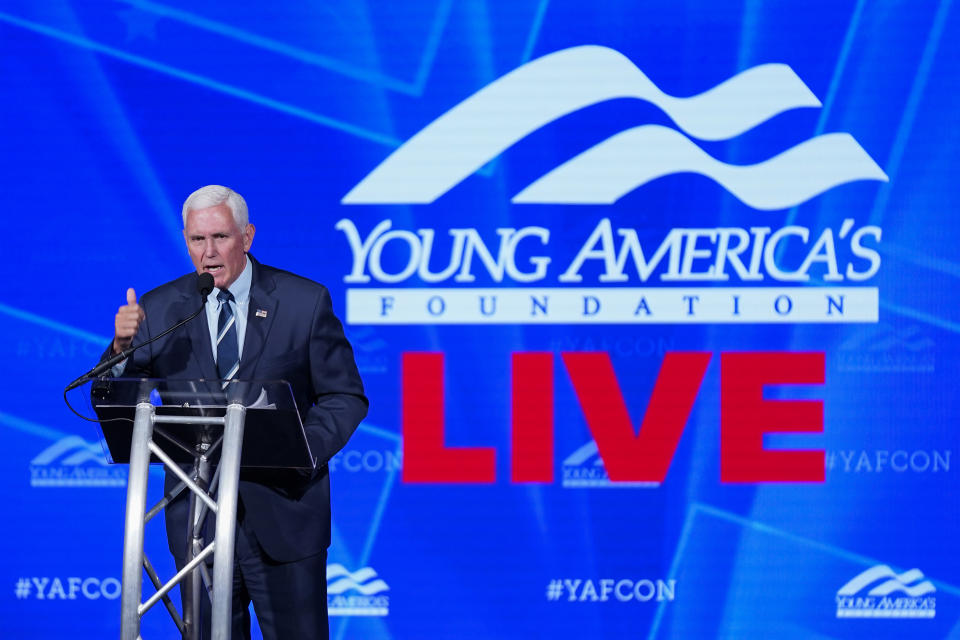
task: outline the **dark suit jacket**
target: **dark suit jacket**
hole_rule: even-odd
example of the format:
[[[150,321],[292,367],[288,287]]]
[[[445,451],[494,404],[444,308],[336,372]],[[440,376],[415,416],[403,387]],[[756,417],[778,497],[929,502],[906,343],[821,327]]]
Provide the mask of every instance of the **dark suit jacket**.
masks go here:
[[[313,455],[319,459],[319,466],[309,478],[302,472],[283,470],[242,471],[240,485],[241,514],[268,555],[279,562],[293,561],[323,551],[330,543],[330,508],[327,460],[342,448],[365,415],[368,406],[351,348],[334,313],[327,288],[312,281],[259,263],[252,259],[253,271],[244,344],[237,379],[283,380],[289,382]],[[176,379],[218,379],[205,312],[182,328],[139,350],[129,359],[122,376]],[[197,310],[202,305],[194,272],[145,293],[139,302],[146,314],[133,343],[138,345]],[[167,534],[171,552],[180,559],[186,556],[187,501],[182,496],[166,508]],[[168,487],[173,477],[168,471]]]

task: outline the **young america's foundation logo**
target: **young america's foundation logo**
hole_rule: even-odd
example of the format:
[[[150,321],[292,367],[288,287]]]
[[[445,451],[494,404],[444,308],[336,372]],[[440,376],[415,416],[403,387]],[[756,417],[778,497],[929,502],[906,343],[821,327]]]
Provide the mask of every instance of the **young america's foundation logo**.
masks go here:
[[[835,615],[839,618],[935,618],[935,586],[928,580],[924,579],[923,573],[916,568],[897,574],[887,565],[878,565],[864,571],[849,581],[838,590],[836,597],[837,611]]]
[[[565,230],[540,226],[480,228],[396,228],[389,218],[365,230],[346,217],[335,223],[348,242],[354,260],[343,282],[372,285],[347,289],[348,325],[525,324],[871,323],[878,321],[879,290],[865,284],[880,268],[881,227],[850,218],[821,230],[791,223],[778,228],[751,223],[741,226],[683,226],[654,237],[605,217],[599,220],[589,237],[568,238]],[[695,96],[669,96],[623,54],[602,46],[580,46],[562,50],[531,61],[487,85],[427,125],[387,157],[342,198],[342,204],[432,204],[510,147],[551,123],[602,102],[626,99],[648,102],[666,113],[673,125],[646,124],[619,131],[570,158],[564,157],[512,194],[512,205],[614,205],[628,194],[661,177],[694,173],[708,177],[749,208],[767,211],[793,208],[837,186],[858,181],[887,182],[887,176],[849,132],[819,134],[752,165],[731,165],[706,153],[701,141],[729,141],[788,111],[823,105],[787,64],[766,64],[750,68]],[[805,255],[797,268],[785,268],[781,256],[788,244]],[[485,269],[494,286],[470,286]],[[801,286],[811,280],[811,272],[827,286]],[[600,286],[583,284],[584,272]],[[581,249],[569,254],[571,241]]]
[[[31,479],[31,487],[122,487],[126,485],[127,475],[126,467],[119,465],[109,465],[99,443],[90,443],[77,436],[67,436],[50,445],[34,458],[30,463]]]
[[[650,102],[665,112],[681,131],[658,125],[642,125],[614,134],[533,181],[511,199],[514,204],[610,204],[654,179],[676,173],[699,173],[712,179],[741,201],[754,209],[771,210],[794,207],[836,186],[858,180],[888,181],[886,175],[849,133],[833,133],[816,136],[759,163],[745,166],[726,164],[703,151],[693,140],[718,141],[732,139],[789,110],[823,105],[787,64],[765,64],[748,69],[698,95],[680,98],[664,94],[632,61],[613,49],[599,46],[580,46],[562,50],[531,61],[486,86],[429,124],[383,161],[342,199],[342,204],[429,204],[526,136],[556,120],[589,106],[613,99],[630,98]]]
[[[605,488],[628,487],[658,487],[660,483],[654,482],[630,481],[623,481],[613,482],[609,477],[595,441],[591,439],[564,459],[562,469],[562,486],[566,488]]]
[[[366,567],[351,573],[342,564],[331,564],[326,567],[328,611],[329,616],[387,616],[389,611],[389,597],[383,593],[389,590],[389,586],[379,577],[374,569]]]

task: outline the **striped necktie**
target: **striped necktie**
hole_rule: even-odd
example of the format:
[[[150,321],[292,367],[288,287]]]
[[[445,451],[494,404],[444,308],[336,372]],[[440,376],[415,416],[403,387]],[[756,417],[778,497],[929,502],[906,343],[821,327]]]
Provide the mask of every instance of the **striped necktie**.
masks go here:
[[[221,304],[218,326],[217,343],[217,369],[219,377],[224,380],[223,389],[227,387],[227,382],[235,376],[239,367],[239,356],[238,339],[235,318],[230,302],[234,299],[232,294],[227,290],[223,290],[218,293],[218,299]]]

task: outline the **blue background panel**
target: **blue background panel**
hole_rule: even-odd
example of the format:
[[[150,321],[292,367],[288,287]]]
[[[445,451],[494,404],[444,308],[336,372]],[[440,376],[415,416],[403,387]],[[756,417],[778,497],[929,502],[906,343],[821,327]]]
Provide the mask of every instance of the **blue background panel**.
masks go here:
[[[234,3],[128,0],[41,3],[9,0],[0,5],[0,207],[5,210],[0,291],[0,430],[6,443],[0,499],[8,508],[0,575],[5,636],[20,638],[99,638],[117,635],[125,472],[102,459],[94,426],[74,418],[60,401],[62,386],[93,364],[111,338],[113,314],[132,285],[140,294],[191,269],[181,234],[180,203],[202,184],[225,184],[245,195],[257,232],[252,252],[261,260],[328,285],[355,352],[372,407],[366,421],[330,463],[334,516],[328,571],[371,569],[386,589],[364,583],[330,596],[333,638],[725,637],[840,638],[960,637],[956,421],[958,330],[955,242],[957,207],[958,21],[953,3],[837,2],[451,2]],[[785,65],[819,102],[754,120],[739,134],[704,140],[687,129],[676,105],[617,94],[551,118],[424,203],[385,194],[394,187],[432,181],[444,167],[478,153],[482,122],[451,109],[482,96],[516,69],[532,73],[525,97],[489,101],[482,111],[504,132],[530,110],[554,108],[550,84],[577,70],[573,62],[555,75],[535,72],[547,56],[587,45],[618,53],[675,104],[688,104],[743,72],[768,64]],[[825,481],[730,483],[720,477],[732,425],[721,408],[732,387],[720,364],[730,352],[823,353],[823,384],[767,385],[765,400],[822,402],[822,433],[788,433],[784,425],[765,424],[764,449],[822,451]],[[774,267],[796,270],[824,230],[831,230],[842,278],[816,262],[807,281],[783,280],[763,262],[759,280],[744,279],[727,264],[728,280],[669,280],[669,256],[644,281],[628,260],[625,281],[605,281],[602,259],[586,260],[577,283],[560,277],[605,219],[617,249],[632,229],[648,260],[668,235],[686,229],[806,228],[810,240],[791,239],[771,253]],[[612,483],[602,454],[612,416],[592,425],[566,354],[606,353],[634,433],[641,428],[663,364],[676,352],[704,352],[711,356],[661,483]],[[624,301],[636,287],[655,297],[735,287],[792,298],[849,287],[848,310],[874,308],[875,319],[833,322],[765,310],[761,321],[691,321],[691,313],[647,323],[590,319],[576,287]],[[492,482],[411,482],[418,470],[405,450],[403,398],[424,383],[403,362],[423,351],[443,355],[445,446],[493,449]],[[528,272],[535,257],[551,258],[543,278],[497,277],[474,256],[471,281],[420,277],[352,282],[354,255],[343,220],[365,241],[384,220],[395,234],[378,255],[386,273],[399,274],[412,256],[404,238],[433,239],[430,269],[437,273],[452,260],[456,234],[469,230],[497,260],[501,229],[541,228],[550,239],[520,241],[515,264]],[[631,148],[565,182],[579,193],[612,180],[641,151],[663,173],[612,201],[512,203],[512,198],[549,172],[627,130],[657,126],[674,142]],[[529,460],[514,445],[514,355],[551,355],[549,474],[535,482],[515,481],[512,471]],[[409,318],[363,316],[356,298],[384,288],[402,306],[424,291],[448,304],[480,287],[522,320],[455,322],[417,307]],[[856,595],[889,583],[890,597],[932,612],[928,617],[860,617],[838,616],[838,598],[849,581],[878,566],[890,571]],[[756,168],[786,152],[842,132],[881,174],[855,177],[850,159],[789,162],[773,179]],[[743,188],[781,194],[822,170],[835,180],[828,188],[764,210],[744,202]],[[745,112],[771,90],[769,81],[690,111],[712,123]],[[400,167],[420,166],[413,179],[389,176],[390,154],[408,153],[448,111],[454,131]],[[851,249],[851,235],[872,224],[878,231],[862,241],[880,265],[864,280],[847,278],[846,262],[863,271],[870,259]],[[159,522],[148,527],[148,552],[162,574],[174,571]],[[338,615],[336,596],[376,598],[381,616]],[[344,204],[345,195],[383,169],[380,200]],[[174,625],[158,610],[144,619],[144,638],[174,637]],[[550,322],[537,325],[527,297],[551,293]],[[575,94],[611,69],[598,62],[566,87]],[[668,168],[681,146],[707,165]],[[154,469],[150,497],[159,498],[161,473]],[[557,305],[566,294],[574,303],[566,317]],[[705,271],[710,259],[693,257],[694,271]],[[732,167],[741,172],[733,182],[718,179]],[[717,249],[705,236],[696,249]],[[876,290],[876,303],[856,298]]]

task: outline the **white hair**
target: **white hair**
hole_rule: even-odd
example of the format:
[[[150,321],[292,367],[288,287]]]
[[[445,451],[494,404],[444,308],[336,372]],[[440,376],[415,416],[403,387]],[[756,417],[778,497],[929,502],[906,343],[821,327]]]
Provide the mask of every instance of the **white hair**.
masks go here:
[[[189,195],[183,204],[182,213],[184,227],[186,227],[188,213],[193,210],[203,209],[223,204],[227,206],[239,230],[243,230],[248,223],[248,207],[243,197],[228,187],[217,185],[208,185],[198,189]]]

